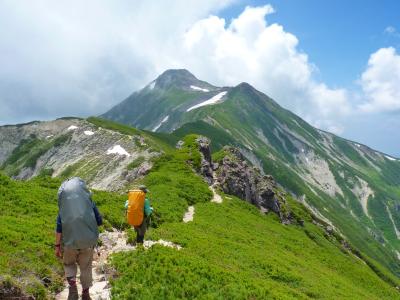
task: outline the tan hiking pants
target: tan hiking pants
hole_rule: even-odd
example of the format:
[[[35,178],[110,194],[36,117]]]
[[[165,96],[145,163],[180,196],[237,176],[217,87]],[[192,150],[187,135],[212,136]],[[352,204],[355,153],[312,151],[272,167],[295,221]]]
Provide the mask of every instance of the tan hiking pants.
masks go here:
[[[80,279],[83,290],[92,286],[92,268],[93,254],[94,250],[93,248],[79,249],[73,249],[65,247],[64,250],[63,259],[64,269],[66,277],[76,277],[77,273],[77,267],[79,264],[80,274]]]

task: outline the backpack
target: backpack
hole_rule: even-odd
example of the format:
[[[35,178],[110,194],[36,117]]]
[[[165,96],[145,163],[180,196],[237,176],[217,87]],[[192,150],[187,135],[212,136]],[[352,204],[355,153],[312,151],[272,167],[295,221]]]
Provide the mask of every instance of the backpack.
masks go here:
[[[139,226],[142,224],[144,217],[144,208],[145,196],[145,192],[141,190],[130,190],[128,193],[128,199],[127,220],[128,224],[132,226]]]
[[[99,234],[96,220],[93,209],[93,204],[91,200],[91,194],[87,188],[85,182],[81,179],[77,177],[73,177],[63,182],[59,190],[58,203],[62,226],[62,237],[64,245],[67,247],[75,249],[83,249],[93,247],[96,245]]]

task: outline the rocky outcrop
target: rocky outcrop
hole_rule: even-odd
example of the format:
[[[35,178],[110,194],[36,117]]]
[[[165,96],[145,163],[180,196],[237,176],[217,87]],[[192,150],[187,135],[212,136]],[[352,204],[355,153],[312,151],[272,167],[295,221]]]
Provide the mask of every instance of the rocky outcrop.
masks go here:
[[[153,165],[152,158],[161,154],[146,144],[145,138],[139,134],[135,135],[127,135],[114,130],[99,127],[85,120],[76,118],[66,118],[48,122],[34,122],[20,125],[0,127],[0,163],[5,173],[16,179],[29,179],[40,174],[44,171],[48,174],[54,176],[81,176],[93,189],[115,191],[123,189],[133,181],[146,175]]]
[[[225,155],[220,162],[216,163],[212,162],[210,149],[209,145],[210,143],[208,139],[204,137],[199,137],[196,141],[199,146],[199,150],[201,154],[201,166],[200,173],[207,182],[215,187],[220,189],[225,193],[234,195],[258,207],[261,211],[266,213],[271,211],[277,214],[283,223],[287,224],[291,223],[291,214],[288,205],[285,200],[285,195],[279,190],[275,181],[271,175],[263,175],[258,168],[253,167],[249,165],[244,156],[239,149],[231,147],[225,147],[223,151]]]
[[[287,224],[291,223],[291,215],[283,193],[280,192],[275,181],[271,175],[262,175],[259,169],[253,167],[248,164],[244,157],[238,149],[230,147],[225,147],[224,151],[226,154],[218,166],[216,173],[217,181],[216,185],[227,194],[232,194],[258,207],[261,211],[266,212],[272,211],[278,215],[283,223]]]
[[[210,185],[212,185],[214,180],[213,177],[213,166],[210,149],[210,141],[205,137],[201,136],[195,140],[198,143],[201,156],[201,163],[200,172],[205,179],[208,183]]]

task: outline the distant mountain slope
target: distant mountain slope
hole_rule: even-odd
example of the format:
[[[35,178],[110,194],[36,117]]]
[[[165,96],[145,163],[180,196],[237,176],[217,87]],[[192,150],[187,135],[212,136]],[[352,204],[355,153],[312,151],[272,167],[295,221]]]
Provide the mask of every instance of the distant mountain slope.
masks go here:
[[[103,190],[120,190],[136,179],[145,175],[152,166],[152,159],[161,154],[160,147],[144,133],[136,129],[110,123],[104,120],[93,118],[87,120],[75,118],[65,118],[47,122],[35,122],[12,126],[0,126],[0,163],[5,173],[18,179],[28,179],[43,173],[55,176],[66,176],[78,175],[84,177],[93,188]]]
[[[144,129],[155,131],[164,128],[169,130],[177,128],[174,125],[181,114],[192,106],[202,102],[218,94],[222,89],[213,86],[205,82],[199,80],[186,70],[168,70],[153,81],[140,91],[134,93],[129,97],[106,113],[102,117]]]
[[[246,83],[242,83],[237,86],[218,88],[197,79],[186,70],[170,70],[165,72],[145,88],[135,93],[120,104],[102,116],[141,128],[161,132],[199,132],[212,138],[217,147],[221,147],[221,139],[228,143],[240,146],[244,155],[254,164],[262,166],[265,172],[274,176],[280,184],[297,195],[300,200],[333,225],[359,248],[392,270],[396,274],[400,276],[400,161],[366,146],[339,137],[330,133],[316,129],[294,114],[282,108],[273,100]],[[204,87],[210,91],[194,90],[191,85]]]

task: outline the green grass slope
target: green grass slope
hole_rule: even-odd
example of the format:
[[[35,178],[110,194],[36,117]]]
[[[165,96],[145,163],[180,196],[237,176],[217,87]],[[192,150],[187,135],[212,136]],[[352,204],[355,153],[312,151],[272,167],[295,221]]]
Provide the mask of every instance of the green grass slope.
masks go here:
[[[296,217],[305,220],[305,226],[283,226],[274,214],[263,215],[254,207],[232,196],[224,196],[224,203],[219,205],[210,202],[212,194],[204,180],[193,171],[200,167],[200,156],[194,142],[196,135],[184,136],[185,146],[181,149],[172,149],[162,138],[140,131],[154,147],[161,147],[165,153],[154,162],[153,170],[141,181],[149,186],[152,204],[155,209],[152,226],[146,238],[170,240],[183,246],[181,251],[156,246],[148,251],[137,251],[115,255],[112,262],[119,276],[113,280],[113,298],[118,299],[188,299],[344,299],[400,299],[398,292],[393,286],[399,285],[399,281],[378,264],[366,258],[362,260],[343,248],[338,238],[325,233],[321,227],[313,224],[311,215],[303,207],[288,196],[289,204]],[[0,290],[15,286],[24,293],[43,300],[62,287],[62,264],[55,258],[53,246],[55,222],[57,211],[57,190],[63,178],[51,178],[44,175],[29,181],[15,181],[0,173]],[[124,194],[94,191],[94,199],[104,217],[105,223],[101,230],[115,228],[127,230],[123,206],[126,198]],[[96,125],[131,134],[138,134],[134,129],[98,119],[90,119]],[[189,205],[196,205],[194,222],[185,224],[180,220]],[[361,252],[353,250],[360,257],[364,257]],[[129,229],[131,238],[134,233]]]
[[[186,139],[187,148],[173,157],[159,160],[159,166],[149,174],[146,182],[152,192],[158,191],[150,196],[156,204],[168,203],[168,213],[161,213],[170,220],[157,223],[157,228],[149,231],[148,238],[169,240],[183,246],[182,251],[157,246],[147,251],[139,251],[117,254],[113,258],[112,262],[119,276],[113,282],[113,296],[117,299],[155,299],[159,298],[168,299],[395,299],[400,297],[394,286],[398,281],[390,273],[371,261],[367,264],[362,260],[343,248],[340,242],[333,236],[328,235],[318,226],[313,224],[311,216],[304,207],[289,198],[290,205],[296,216],[305,220],[305,226],[283,226],[274,214],[263,215],[253,206],[234,197],[225,196],[222,204],[210,203],[208,195],[200,201],[196,201],[194,221],[187,224],[182,223],[179,219],[183,214],[183,207],[193,203],[193,195],[201,196],[202,186],[206,189],[207,185],[201,181],[193,182],[189,189],[192,193],[184,193],[176,197],[167,192],[182,188],[181,181],[190,173],[176,171],[174,180],[168,180],[180,159],[187,160],[194,157],[190,150],[191,136]],[[175,218],[170,218],[171,210],[180,212]]]
[[[194,221],[188,224],[176,223],[164,224],[150,234],[152,239],[162,238],[180,244],[184,247],[181,251],[160,247],[155,247],[148,251],[140,251],[115,255],[113,261],[120,276],[113,283],[113,295],[118,299],[133,299],[132,295],[141,299],[324,299],[400,299],[400,295],[396,289],[380,279],[364,262],[352,255],[340,250],[340,246],[328,240],[320,228],[309,223],[303,228],[292,226],[283,226],[273,215],[263,216],[254,207],[237,199],[225,199],[223,204],[205,203],[196,205],[196,211]]]

